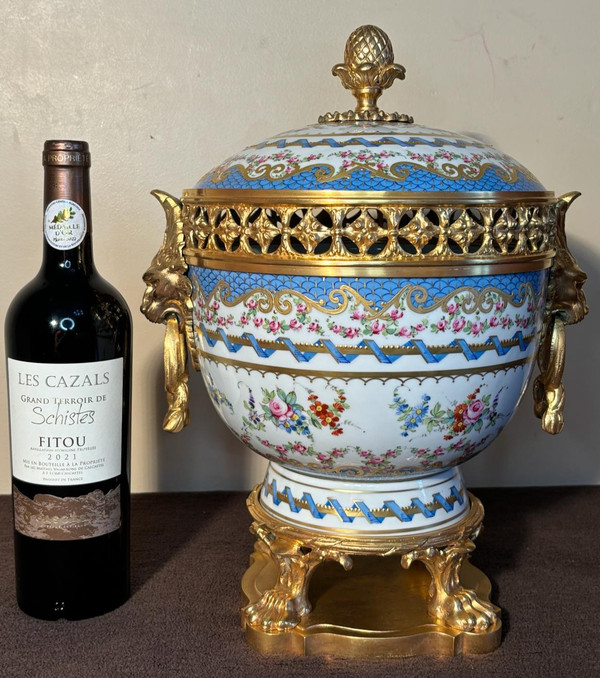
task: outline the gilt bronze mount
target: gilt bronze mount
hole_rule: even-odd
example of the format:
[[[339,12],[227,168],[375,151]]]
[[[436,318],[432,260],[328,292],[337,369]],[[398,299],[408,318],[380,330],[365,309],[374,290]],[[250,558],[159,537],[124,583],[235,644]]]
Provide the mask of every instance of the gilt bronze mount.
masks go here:
[[[332,654],[345,657],[474,654],[493,651],[500,644],[501,632],[500,610],[489,601],[490,586],[486,577],[467,561],[475,547],[474,542],[482,527],[483,509],[481,502],[470,494],[471,510],[460,523],[428,535],[401,539],[372,538],[368,540],[338,536],[294,528],[266,512],[258,500],[262,486],[257,486],[246,502],[253,521],[251,531],[257,537],[249,568],[241,581],[245,604],[242,610],[242,626],[249,644],[265,654]],[[325,565],[328,560],[350,572],[357,563],[357,575],[340,580],[339,572]],[[326,570],[317,585],[311,588],[320,567]],[[361,615],[347,615],[347,607],[354,605]]]

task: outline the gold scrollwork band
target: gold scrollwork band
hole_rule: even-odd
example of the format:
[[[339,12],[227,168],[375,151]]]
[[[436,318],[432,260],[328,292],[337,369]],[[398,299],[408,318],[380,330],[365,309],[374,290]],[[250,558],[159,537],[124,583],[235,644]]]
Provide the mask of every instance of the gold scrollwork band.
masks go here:
[[[296,303],[301,302],[305,305],[308,312],[317,311],[326,315],[338,315],[345,312],[351,304],[362,307],[369,321],[387,317],[390,310],[405,305],[410,311],[420,314],[426,314],[438,309],[445,311],[456,296],[464,295],[464,300],[460,308],[464,314],[489,313],[496,302],[500,301],[515,308],[520,308],[528,301],[535,299],[535,294],[531,283],[522,283],[514,294],[510,295],[494,287],[490,287],[480,290],[467,286],[457,288],[433,301],[429,301],[429,291],[421,285],[407,284],[390,300],[380,306],[365,298],[356,290],[349,285],[343,284],[330,291],[327,298],[332,307],[327,307],[324,298],[315,301],[298,290],[283,289],[274,293],[264,288],[255,288],[237,296],[226,281],[219,281],[205,301],[207,307],[216,299],[226,307],[231,308],[245,303],[251,298],[256,301],[258,311],[268,314],[274,311],[284,315],[293,313]],[[522,299],[515,302],[515,297]]]

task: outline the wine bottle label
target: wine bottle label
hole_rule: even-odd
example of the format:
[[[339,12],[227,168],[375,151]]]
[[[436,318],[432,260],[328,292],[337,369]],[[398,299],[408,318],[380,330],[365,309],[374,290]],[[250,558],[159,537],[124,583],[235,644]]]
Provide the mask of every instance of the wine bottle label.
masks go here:
[[[123,384],[123,358],[97,362],[60,364],[27,362],[9,358],[8,363],[12,464],[14,477],[33,484],[56,486],[76,485],[100,482],[118,476],[121,472]]]
[[[51,201],[46,208],[44,216],[44,233],[46,241],[54,248],[60,250],[66,250],[76,248],[83,240],[87,230],[87,221],[84,211],[78,203],[65,199]]]
[[[22,534],[33,538],[58,541],[66,540],[87,539],[107,534],[119,528],[121,522],[120,485],[105,494],[99,489],[85,495],[74,497],[59,497],[49,494],[36,494],[32,500],[13,486],[15,529]]]

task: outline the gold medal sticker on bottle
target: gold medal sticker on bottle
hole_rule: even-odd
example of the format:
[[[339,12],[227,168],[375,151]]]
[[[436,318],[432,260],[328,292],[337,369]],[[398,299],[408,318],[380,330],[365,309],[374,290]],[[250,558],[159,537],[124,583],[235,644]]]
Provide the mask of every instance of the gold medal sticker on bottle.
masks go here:
[[[78,203],[65,199],[51,201],[46,208],[44,218],[44,233],[46,241],[54,248],[60,250],[66,250],[75,248],[83,241],[87,230],[87,220],[84,211]]]

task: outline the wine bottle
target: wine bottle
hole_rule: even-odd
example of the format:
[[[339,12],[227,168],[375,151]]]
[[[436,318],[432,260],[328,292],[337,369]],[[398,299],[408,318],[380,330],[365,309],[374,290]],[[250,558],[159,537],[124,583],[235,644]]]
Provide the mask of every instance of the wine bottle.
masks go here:
[[[40,273],[15,296],[6,315],[5,330],[10,415],[15,558],[17,603],[26,614],[43,619],[80,619],[104,613],[122,604],[129,596],[129,449],[131,362],[131,317],[123,297],[95,271],[92,249],[88,143],[81,141],[46,141],[43,153],[45,171],[43,228],[44,250]]]

